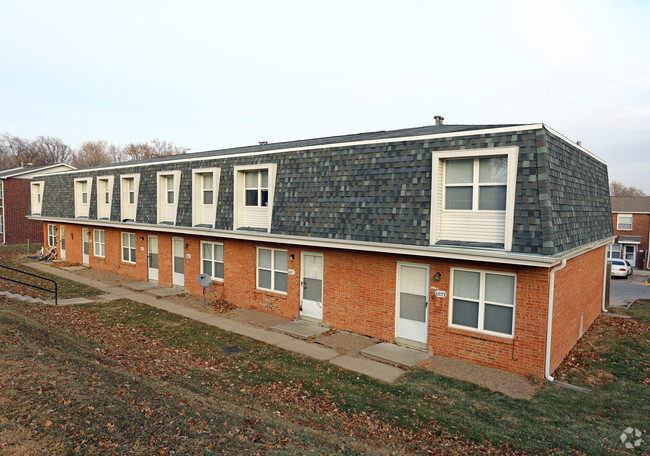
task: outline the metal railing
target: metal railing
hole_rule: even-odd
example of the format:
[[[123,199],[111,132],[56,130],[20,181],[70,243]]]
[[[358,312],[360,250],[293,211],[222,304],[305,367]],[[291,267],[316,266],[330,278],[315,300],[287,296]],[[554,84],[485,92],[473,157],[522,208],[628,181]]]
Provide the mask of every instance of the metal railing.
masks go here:
[[[0,279],[6,280],[12,282],[19,284],[25,285],[29,287],[45,291],[55,295],[54,303],[55,301],[55,306],[58,305],[58,285],[56,281],[45,277],[30,273],[17,269],[2,265],[0,265],[0,268],[8,269],[9,270],[20,273],[43,280],[50,282],[54,284],[54,290],[52,290],[35,285],[13,279],[11,278],[0,276]]]

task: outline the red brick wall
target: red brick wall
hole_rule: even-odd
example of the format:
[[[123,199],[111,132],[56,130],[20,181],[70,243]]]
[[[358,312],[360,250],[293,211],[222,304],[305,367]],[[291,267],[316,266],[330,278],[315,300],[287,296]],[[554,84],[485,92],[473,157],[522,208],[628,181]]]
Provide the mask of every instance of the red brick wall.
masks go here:
[[[614,230],[614,235],[633,236],[641,236],[641,243],[637,247],[637,253],[636,264],[632,266],[636,269],[644,269],[644,265],[647,264],[645,259],[648,254],[650,229],[650,214],[633,214],[633,225],[632,230],[617,230],[617,216],[620,214],[612,214],[612,218]]]
[[[550,367],[551,373],[555,370],[567,354],[601,312],[602,306],[605,265],[605,247],[601,247],[568,261],[565,268],[556,272],[555,281],[552,345],[552,353]]]
[[[25,218],[29,213],[30,200],[31,196],[31,179],[10,178],[3,181],[4,194],[5,230],[6,236],[5,240],[6,244],[26,244],[28,240],[33,243],[40,242],[41,236],[41,222]]]
[[[543,376],[546,334],[549,270],[544,268],[486,264],[475,262],[429,259],[368,252],[294,246],[184,235],[185,273],[185,288],[193,295],[202,296],[202,289],[195,280],[201,271],[200,240],[224,243],[224,282],[213,282],[206,294],[211,297],[222,297],[240,307],[255,309],[292,319],[300,315],[301,252],[312,252],[324,254],[324,306],[323,323],[330,327],[394,342],[396,333],[396,286],[398,261],[429,265],[430,270],[430,285],[449,294],[451,268],[458,267],[497,271],[516,274],[515,338],[499,337],[449,327],[449,298],[435,298],[431,289],[428,311],[428,350],[437,355],[452,357],[521,374]],[[577,340],[581,311],[585,310],[583,330],[587,329],[599,311],[602,297],[603,262],[604,252],[602,248],[569,261],[566,268],[556,275],[556,306],[552,361],[554,368]],[[121,262],[121,229],[106,229],[106,259],[94,257],[91,244],[90,267],[111,271],[115,262],[118,273],[140,280],[147,280],[147,235],[156,234],[159,240],[159,283],[164,286],[172,286],[172,234],[125,230],[136,234],[136,265]],[[288,267],[296,272],[288,277],[288,290],[286,294],[256,290],[256,252],[258,247],[287,249],[289,256]],[[81,226],[66,225],[67,260],[81,263]],[[589,283],[590,287],[575,287],[576,282]],[[434,283],[433,278],[438,271],[442,278]],[[48,224],[44,224],[45,239]]]

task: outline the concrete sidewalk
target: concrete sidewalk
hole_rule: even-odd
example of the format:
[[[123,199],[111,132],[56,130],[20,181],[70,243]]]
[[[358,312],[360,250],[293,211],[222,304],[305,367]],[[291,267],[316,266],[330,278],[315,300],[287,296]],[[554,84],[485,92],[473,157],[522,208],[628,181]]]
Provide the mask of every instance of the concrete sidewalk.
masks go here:
[[[150,289],[141,292],[120,287],[114,287],[97,280],[87,278],[62,269],[30,261],[29,266],[35,269],[102,290],[104,294],[96,297],[100,300],[128,299],[137,302],[216,327],[220,329],[276,346],[283,349],[319,360],[329,362],[337,366],[389,383],[394,383],[405,373],[403,369],[379,362],[363,358],[352,358],[346,355],[340,355],[337,350],[311,343],[291,337],[285,334],[238,322],[231,319],[177,304],[156,297],[150,294]],[[74,298],[74,304],[97,302],[98,299],[80,298]],[[63,302],[61,304],[72,304]]]

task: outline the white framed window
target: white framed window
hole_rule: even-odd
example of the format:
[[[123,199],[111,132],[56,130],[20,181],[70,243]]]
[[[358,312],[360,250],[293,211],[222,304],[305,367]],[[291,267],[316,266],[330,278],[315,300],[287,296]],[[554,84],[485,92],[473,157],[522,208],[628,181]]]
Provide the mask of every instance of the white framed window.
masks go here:
[[[214,280],[223,281],[224,277],[224,259],[223,257],[224,247],[222,243],[205,242],[201,241],[201,272],[210,276]]]
[[[157,173],[157,223],[171,224],[175,225],[178,203],[178,195],[180,187],[181,170],[167,171]]]
[[[48,246],[51,247],[56,247],[57,243],[57,234],[56,225],[52,224],[48,224]]]
[[[120,175],[120,197],[121,211],[120,220],[124,222],[130,221],[134,222],[136,219],[139,190],[140,175],[138,174]]]
[[[136,261],[136,254],[135,233],[127,233],[123,232],[121,234],[122,258],[122,262],[135,263]]]
[[[97,219],[110,219],[114,177],[112,176],[103,176],[97,178]],[[131,185],[134,189],[134,184]]]
[[[516,293],[516,276],[512,274],[466,269],[452,269],[450,289],[452,289],[450,303],[449,322],[450,326],[488,334],[512,338],[514,333],[514,328]]]
[[[196,169],[192,170],[192,225],[213,228],[216,220],[216,212],[218,197],[218,193],[220,178],[220,168],[204,168],[202,169]]]
[[[31,193],[31,215],[40,215],[42,208],[42,199],[44,182],[32,182],[30,187]]]
[[[511,250],[513,233],[517,165],[519,148],[514,146],[482,149],[466,149],[451,151],[437,151],[432,153],[431,231],[430,235],[431,243],[435,244],[441,241],[463,241],[502,245],[504,250]]]
[[[277,164],[258,164],[246,166],[234,166],[234,178],[234,229],[245,228],[262,228],[269,231],[271,227],[275,183],[277,168]]]
[[[621,244],[616,243],[611,245],[607,247],[607,258],[620,259],[621,257]]]
[[[89,214],[90,201],[90,196],[92,189],[93,178],[79,178],[74,180],[75,190],[75,217],[88,218]]]
[[[95,229],[93,231],[93,235],[94,255],[98,257],[105,257],[105,230],[101,230]]]
[[[264,248],[257,248],[257,288],[260,289],[274,291],[283,293],[287,293],[288,261],[288,254],[287,250]]]
[[[632,230],[633,228],[633,215],[631,214],[618,214],[617,217],[617,229],[620,230]]]

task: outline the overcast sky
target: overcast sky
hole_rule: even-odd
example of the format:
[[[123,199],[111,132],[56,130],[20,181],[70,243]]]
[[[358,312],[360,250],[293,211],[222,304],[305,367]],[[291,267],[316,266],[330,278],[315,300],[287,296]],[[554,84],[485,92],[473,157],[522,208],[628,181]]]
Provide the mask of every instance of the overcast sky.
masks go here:
[[[611,179],[639,187],[650,195],[650,0],[584,1],[462,1],[256,1],[5,1],[0,2],[0,132],[30,138],[40,135],[56,136],[75,148],[84,140],[104,139],[119,145],[159,138],[199,151],[269,142],[431,125],[435,115],[444,115],[446,124],[544,123],[608,161]]]

